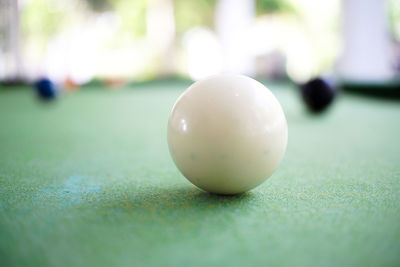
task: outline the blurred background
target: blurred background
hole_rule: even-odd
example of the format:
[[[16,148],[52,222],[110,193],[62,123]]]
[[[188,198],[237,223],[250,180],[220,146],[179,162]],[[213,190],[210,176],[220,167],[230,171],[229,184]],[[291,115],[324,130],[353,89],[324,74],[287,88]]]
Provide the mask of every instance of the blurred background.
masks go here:
[[[395,0],[251,0],[57,0],[0,0],[0,80],[5,81],[30,81],[42,76],[46,76],[59,83],[80,85],[96,79],[104,79],[117,83],[124,80],[141,81],[171,77],[179,77],[197,80],[212,74],[224,72],[242,73],[255,77],[279,80],[305,81],[316,75],[333,73],[342,79],[351,80],[387,81],[398,78],[400,69],[400,1]]]

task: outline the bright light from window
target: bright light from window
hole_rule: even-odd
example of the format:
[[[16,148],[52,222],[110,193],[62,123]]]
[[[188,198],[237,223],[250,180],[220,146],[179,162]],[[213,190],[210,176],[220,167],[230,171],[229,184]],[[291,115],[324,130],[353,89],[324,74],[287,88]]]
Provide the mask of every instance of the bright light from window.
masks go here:
[[[186,49],[187,54],[188,58],[188,72],[191,78],[195,80],[198,80],[214,74],[217,74],[221,72],[222,64],[222,58],[219,44],[217,38],[213,32],[206,28],[195,28],[186,33],[183,40],[183,44]]]

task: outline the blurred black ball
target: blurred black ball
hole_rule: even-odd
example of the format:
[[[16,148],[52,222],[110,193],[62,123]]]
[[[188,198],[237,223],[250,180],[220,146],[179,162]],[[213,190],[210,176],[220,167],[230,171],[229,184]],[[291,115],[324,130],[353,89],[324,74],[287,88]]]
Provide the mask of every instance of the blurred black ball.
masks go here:
[[[35,89],[39,97],[44,100],[48,100],[55,99],[57,95],[57,89],[55,85],[50,79],[46,78],[42,78],[38,80],[34,83],[34,85]]]
[[[310,111],[314,113],[319,113],[324,111],[333,101],[336,95],[337,91],[336,87],[331,83],[327,80],[319,77],[313,79],[309,81],[304,84],[300,85],[301,94],[302,98],[308,109]]]

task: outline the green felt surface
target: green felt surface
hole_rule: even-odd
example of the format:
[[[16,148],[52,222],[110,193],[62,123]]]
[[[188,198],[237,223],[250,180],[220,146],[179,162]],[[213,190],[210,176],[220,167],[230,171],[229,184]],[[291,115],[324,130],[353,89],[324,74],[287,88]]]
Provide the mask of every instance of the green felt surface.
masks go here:
[[[166,140],[166,128],[169,111],[178,96],[188,84],[183,82],[143,85],[118,91],[89,88],[65,96],[56,103],[40,104],[29,90],[0,90],[0,266],[275,266],[400,266],[400,103],[353,96],[341,95],[330,111],[322,116],[311,116],[304,112],[291,86],[271,84],[271,88],[283,105],[289,125],[289,143],[284,161],[271,178],[251,192],[235,197],[224,197],[207,194],[195,188],[176,169],[169,155]]]

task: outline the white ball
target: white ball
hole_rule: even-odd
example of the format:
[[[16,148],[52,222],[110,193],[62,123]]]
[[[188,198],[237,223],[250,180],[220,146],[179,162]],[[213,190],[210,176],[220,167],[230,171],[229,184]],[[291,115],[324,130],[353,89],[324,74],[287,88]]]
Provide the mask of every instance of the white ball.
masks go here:
[[[208,192],[220,194],[237,194],[252,189],[267,179],[279,165],[284,155],[287,143],[288,130],[285,116],[280,104],[273,94],[263,85],[255,80],[245,76],[235,75],[216,75],[194,83],[179,97],[173,108],[169,118],[168,127],[168,141],[170,153],[176,165],[181,172],[191,183]]]

